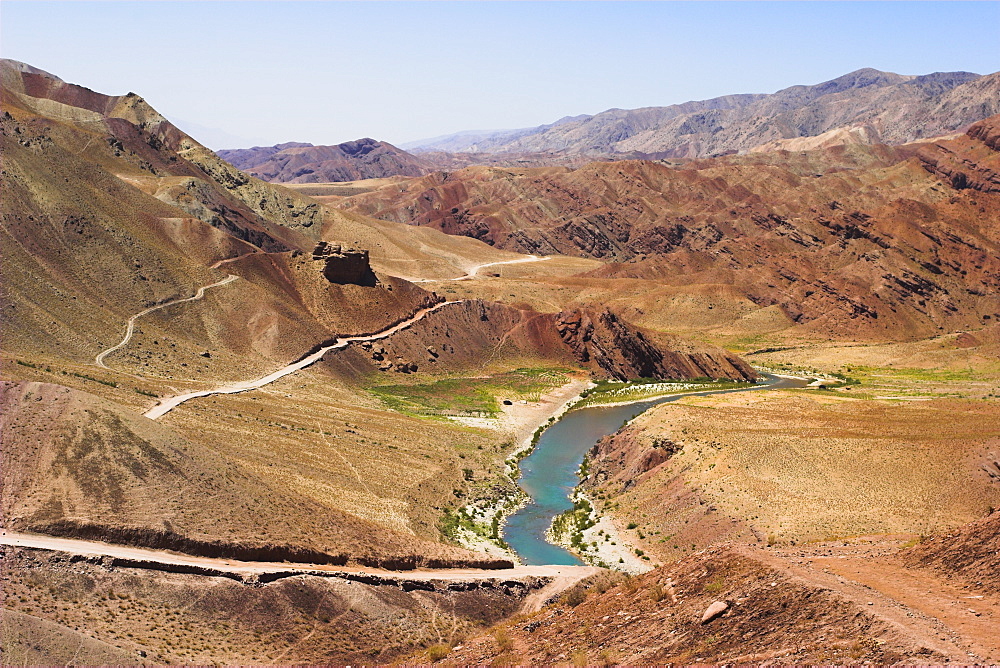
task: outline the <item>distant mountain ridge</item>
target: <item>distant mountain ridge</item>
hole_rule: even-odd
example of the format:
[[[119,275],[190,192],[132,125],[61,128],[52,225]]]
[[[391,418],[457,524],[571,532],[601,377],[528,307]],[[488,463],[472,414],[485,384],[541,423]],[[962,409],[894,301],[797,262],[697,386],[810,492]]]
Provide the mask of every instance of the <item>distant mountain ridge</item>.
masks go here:
[[[217,151],[219,156],[241,170],[266,181],[288,183],[314,183],[350,181],[399,175],[408,176],[421,176],[436,169],[430,162],[406,152],[388,143],[369,138],[364,138],[331,146],[315,146],[309,143],[289,142],[269,147],[261,147]]]
[[[730,153],[742,153],[769,142],[819,135],[840,128],[847,130],[861,127],[872,143],[898,144],[961,131],[970,124],[1000,112],[1000,72],[984,76],[967,72],[937,72],[919,76],[898,74],[865,68],[819,84],[791,86],[772,94],[738,94],[662,107],[651,107],[629,110],[611,109],[592,116],[567,117],[552,124],[530,128],[481,133],[462,133],[406,144],[412,152],[443,151],[462,153],[583,153],[597,157],[641,153],[658,158],[695,158]]]

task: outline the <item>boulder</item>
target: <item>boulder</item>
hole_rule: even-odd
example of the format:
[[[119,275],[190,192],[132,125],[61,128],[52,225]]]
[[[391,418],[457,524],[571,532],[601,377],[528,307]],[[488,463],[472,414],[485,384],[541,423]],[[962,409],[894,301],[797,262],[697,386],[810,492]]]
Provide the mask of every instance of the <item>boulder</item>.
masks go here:
[[[701,620],[702,625],[708,623],[725,613],[729,607],[727,603],[723,601],[715,601],[706,609]]]

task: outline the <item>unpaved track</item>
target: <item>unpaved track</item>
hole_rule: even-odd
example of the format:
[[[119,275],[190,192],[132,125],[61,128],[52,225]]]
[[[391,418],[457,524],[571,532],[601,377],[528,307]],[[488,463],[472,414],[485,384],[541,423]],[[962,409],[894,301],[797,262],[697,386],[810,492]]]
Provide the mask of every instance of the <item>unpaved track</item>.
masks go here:
[[[342,349],[353,343],[380,340],[409,327],[431,313],[449,305],[459,303],[459,301],[445,301],[430,307],[419,310],[412,318],[374,334],[338,338],[335,342],[298,361],[288,365],[264,377],[223,386],[214,389],[192,392],[162,399],[157,405],[142,415],[151,419],[157,419],[182,403],[194,398],[220,394],[233,394],[255,389],[274,382],[281,378],[311,365],[318,361],[330,350]]]
[[[602,571],[594,567],[564,566],[517,566],[505,569],[418,569],[403,571],[393,571],[373,568],[279,562],[250,562],[194,556],[167,551],[125,546],[93,541],[52,537],[41,535],[4,532],[0,537],[0,545],[49,550],[85,556],[104,556],[176,566],[188,566],[209,569],[241,575],[251,575],[265,573],[304,573],[317,572],[327,574],[371,575],[379,578],[418,581],[510,580],[525,577],[539,577],[554,578],[563,589],[584,578]]]
[[[404,279],[414,283],[446,282],[470,280],[474,278],[478,275],[479,271],[487,267],[493,266],[514,264],[545,261],[551,259],[549,256],[539,257],[534,255],[530,255],[526,257],[512,260],[487,263],[472,266],[465,275],[456,278],[440,279],[420,279],[410,278]]]
[[[894,548],[853,546],[834,548],[828,546],[803,549],[767,550],[746,547],[749,556],[810,585],[829,590],[849,600],[898,629],[901,634],[925,647],[935,650],[960,663],[1000,663],[1000,597],[964,588],[931,570],[905,567],[893,556]]]
[[[195,294],[191,297],[178,299],[166,302],[146,309],[130,317],[127,322],[126,332],[124,338],[117,344],[103,351],[96,356],[94,361],[96,365],[107,369],[104,359],[110,354],[127,345],[133,335],[135,323],[137,319],[154,311],[177,304],[202,299],[206,290],[214,287],[218,287],[232,282],[238,279],[238,276],[230,274],[228,277],[220,281],[207,285],[198,288]]]

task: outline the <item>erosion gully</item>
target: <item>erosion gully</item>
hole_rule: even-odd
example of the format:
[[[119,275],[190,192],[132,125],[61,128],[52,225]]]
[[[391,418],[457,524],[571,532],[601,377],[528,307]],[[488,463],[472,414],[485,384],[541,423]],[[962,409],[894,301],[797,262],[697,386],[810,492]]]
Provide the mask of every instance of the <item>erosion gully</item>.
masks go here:
[[[570,495],[579,482],[578,471],[586,453],[602,438],[617,431],[623,424],[654,406],[691,396],[707,396],[716,394],[806,387],[807,381],[801,379],[768,375],[763,382],[744,388],[678,394],[631,403],[611,406],[596,406],[569,411],[542,433],[534,450],[520,462],[519,485],[530,498],[529,502],[508,518],[502,536],[525,565],[580,565],[583,561],[566,549],[547,541],[545,536],[555,517],[573,507]]]

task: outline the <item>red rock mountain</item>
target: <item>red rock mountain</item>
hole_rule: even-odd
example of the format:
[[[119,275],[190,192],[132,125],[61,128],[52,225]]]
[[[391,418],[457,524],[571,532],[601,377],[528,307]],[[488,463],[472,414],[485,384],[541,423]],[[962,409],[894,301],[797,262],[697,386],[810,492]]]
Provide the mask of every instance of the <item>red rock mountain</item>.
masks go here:
[[[847,331],[859,328],[891,336],[952,331],[1000,317],[997,289],[1000,272],[1000,200],[995,192],[998,154],[995,137],[998,117],[992,117],[955,139],[924,146],[839,146],[811,152],[768,152],[689,162],[680,168],[650,161],[595,162],[581,168],[505,169],[474,167],[451,173],[441,172],[343,199],[341,208],[368,215],[474,237],[506,249],[535,253],[560,253],[618,261],[599,270],[599,276],[645,278],[681,286],[689,283],[733,285],[759,305],[776,304],[795,322]]]

